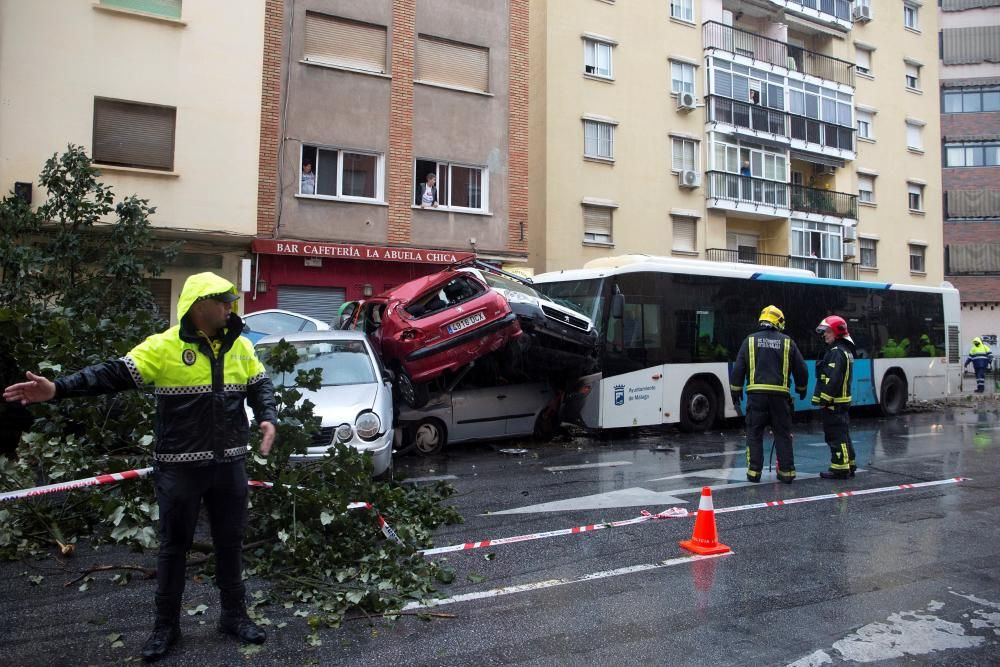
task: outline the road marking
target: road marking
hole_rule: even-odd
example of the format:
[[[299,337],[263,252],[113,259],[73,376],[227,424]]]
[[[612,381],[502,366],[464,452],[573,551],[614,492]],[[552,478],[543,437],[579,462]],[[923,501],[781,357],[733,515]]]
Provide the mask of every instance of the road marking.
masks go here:
[[[429,476],[403,479],[404,483],[430,482],[435,481],[442,481],[458,479],[456,475],[447,474],[449,475]]]
[[[458,595],[452,597],[422,602],[412,602],[406,605],[403,610],[430,608],[463,602],[503,596],[519,593],[535,591],[555,587],[650,571],[728,555],[728,553],[711,556],[700,556],[696,555],[680,557],[653,563],[625,567],[612,570],[596,572],[572,578],[553,579],[532,583],[493,589]]]
[[[689,454],[689,456],[697,458],[722,457],[724,456],[737,455],[744,456],[744,450],[732,450],[732,451],[698,454]]]
[[[594,468],[615,467],[619,466],[632,465],[632,462],[628,461],[612,461],[610,462],[606,462],[582,464],[575,465],[559,466],[545,467],[545,471],[553,472],[586,469]]]
[[[665,505],[688,502],[675,496],[673,492],[659,492],[639,487],[635,487],[604,493],[590,495],[510,509],[489,513],[493,515],[517,514],[602,509],[650,505]]]

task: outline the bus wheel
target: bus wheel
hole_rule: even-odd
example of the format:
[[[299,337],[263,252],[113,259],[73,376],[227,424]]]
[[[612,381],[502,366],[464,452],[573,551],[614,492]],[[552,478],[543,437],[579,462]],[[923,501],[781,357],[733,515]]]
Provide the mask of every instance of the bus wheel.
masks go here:
[[[682,393],[680,404],[680,428],[687,432],[699,432],[704,431],[714,424],[718,411],[718,398],[716,393],[706,381],[696,379],[689,382]]]
[[[894,416],[899,414],[905,407],[907,400],[907,385],[905,380],[898,375],[894,374],[887,374],[884,378],[881,386],[880,399],[880,406],[882,413],[886,416]]]

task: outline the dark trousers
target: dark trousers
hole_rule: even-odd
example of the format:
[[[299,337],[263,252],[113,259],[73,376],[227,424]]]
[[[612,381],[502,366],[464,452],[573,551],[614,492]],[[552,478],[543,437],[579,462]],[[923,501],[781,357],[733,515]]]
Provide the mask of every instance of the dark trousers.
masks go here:
[[[224,609],[242,605],[245,591],[242,579],[242,544],[247,522],[248,489],[245,462],[241,461],[203,466],[180,465],[159,466],[154,474],[156,495],[159,506],[159,535],[160,543],[157,566],[157,621],[176,622],[186,579],[186,554],[191,547],[202,501],[208,512],[216,562],[216,582],[220,590]]]
[[[976,393],[985,393],[985,377],[987,368],[984,364],[983,366],[974,366],[974,369],[976,381]]]
[[[856,468],[855,452],[849,431],[850,427],[849,412],[849,407],[845,405],[839,405],[834,407],[821,409],[825,440],[831,451],[831,458],[830,471],[846,472]]]
[[[776,393],[754,392],[748,394],[746,414],[747,464],[748,476],[759,477],[763,467],[763,436],[765,427],[770,426],[774,436],[774,443],[777,454],[779,473],[785,476],[794,476],[794,460],[791,427],[792,406],[788,396]]]

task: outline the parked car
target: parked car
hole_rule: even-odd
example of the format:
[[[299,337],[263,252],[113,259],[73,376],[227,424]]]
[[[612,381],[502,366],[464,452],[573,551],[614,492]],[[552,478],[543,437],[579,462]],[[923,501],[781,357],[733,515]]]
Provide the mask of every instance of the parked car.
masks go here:
[[[397,389],[402,399],[412,407],[422,407],[429,399],[432,381],[446,382],[448,377],[473,361],[500,349],[522,334],[516,317],[504,297],[490,288],[479,278],[467,272],[450,269],[414,280],[360,303],[347,327],[365,332],[396,376]]]
[[[421,409],[402,407],[399,414],[399,428],[403,430],[402,446],[412,445],[418,454],[427,455],[439,453],[446,444],[530,436],[549,437],[557,427],[558,397],[546,382],[531,383],[481,387],[460,387],[448,392],[437,394]]]
[[[330,330],[330,325],[314,318],[285,310],[277,309],[268,309],[246,314],[243,318],[245,323],[243,334],[256,343],[265,336],[271,334],[285,334],[299,332],[321,331]]]
[[[275,383],[293,381],[297,370],[322,369],[322,387],[316,391],[301,389],[303,396],[314,404],[314,412],[321,420],[321,427],[306,452],[306,456],[322,456],[336,442],[343,443],[371,456],[375,476],[391,476],[394,430],[391,374],[384,369],[375,351],[363,333],[354,331],[336,331],[329,330],[272,335],[263,338],[255,348]],[[283,338],[298,350],[299,360],[290,378],[274,372],[269,365],[269,351]]]

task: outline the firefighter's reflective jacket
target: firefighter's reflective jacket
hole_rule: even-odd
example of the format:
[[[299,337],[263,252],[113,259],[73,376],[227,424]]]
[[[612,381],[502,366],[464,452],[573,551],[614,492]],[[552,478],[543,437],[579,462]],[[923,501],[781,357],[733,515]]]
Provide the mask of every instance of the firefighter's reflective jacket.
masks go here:
[[[848,405],[852,402],[851,390],[852,372],[854,356],[854,346],[850,341],[843,339],[838,339],[830,346],[823,359],[817,363],[817,376],[812,403],[818,405]]]
[[[745,381],[747,393],[763,392],[785,394],[790,394],[790,379],[794,379],[797,390],[804,396],[808,379],[808,372],[803,358],[796,344],[786,335],[774,329],[763,328],[744,339],[730,375],[730,391],[737,394],[742,392]]]

